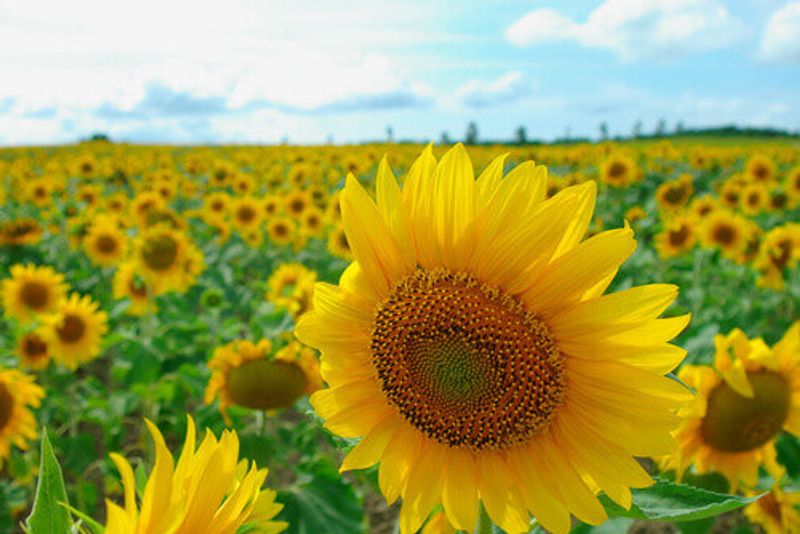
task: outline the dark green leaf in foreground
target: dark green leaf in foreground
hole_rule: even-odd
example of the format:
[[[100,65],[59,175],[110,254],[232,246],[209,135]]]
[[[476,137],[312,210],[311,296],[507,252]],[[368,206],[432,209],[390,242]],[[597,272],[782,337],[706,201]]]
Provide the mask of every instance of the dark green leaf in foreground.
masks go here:
[[[67,496],[61,468],[56,459],[45,428],[42,434],[40,468],[36,494],[31,514],[26,521],[27,528],[33,534],[63,534],[69,532],[71,523],[68,511],[61,503],[68,504]]]
[[[289,526],[286,532],[290,534],[317,534],[323,532],[333,534],[350,534],[364,531],[363,509],[352,486],[342,479],[335,470],[322,468],[307,479],[298,481],[292,491],[280,491],[277,500],[285,506],[276,519],[288,522]]]
[[[600,499],[610,517],[624,517],[678,522],[691,521],[714,516],[736,509],[756,501],[761,496],[747,497],[718,493],[687,485],[656,479],[656,483],[650,487],[633,491],[633,503],[630,510],[624,509],[603,495]]]

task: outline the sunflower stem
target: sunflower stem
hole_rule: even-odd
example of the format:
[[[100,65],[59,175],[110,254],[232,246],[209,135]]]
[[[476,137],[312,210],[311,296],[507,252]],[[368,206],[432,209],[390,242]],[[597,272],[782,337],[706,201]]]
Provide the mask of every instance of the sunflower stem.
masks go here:
[[[479,509],[477,522],[475,530],[475,534],[492,534],[494,525],[485,508],[481,502],[479,502]]]

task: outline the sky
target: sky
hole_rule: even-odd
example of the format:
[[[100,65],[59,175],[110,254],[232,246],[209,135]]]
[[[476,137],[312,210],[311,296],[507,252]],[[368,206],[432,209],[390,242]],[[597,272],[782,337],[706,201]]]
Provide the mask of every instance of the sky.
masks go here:
[[[396,140],[439,140],[444,131],[454,140],[463,139],[469,121],[476,122],[480,139],[510,139],[521,125],[530,138],[550,140],[567,135],[597,138],[599,123],[607,123],[610,133],[628,135],[638,120],[646,134],[663,118],[671,130],[680,120],[687,128],[732,124],[800,130],[800,0],[614,0],[594,1],[362,0],[338,1],[230,0],[222,2],[168,0],[125,2],[107,0],[39,1],[0,0],[0,146],[69,143],[101,131],[116,140],[143,143],[344,143],[386,139],[389,126]]]

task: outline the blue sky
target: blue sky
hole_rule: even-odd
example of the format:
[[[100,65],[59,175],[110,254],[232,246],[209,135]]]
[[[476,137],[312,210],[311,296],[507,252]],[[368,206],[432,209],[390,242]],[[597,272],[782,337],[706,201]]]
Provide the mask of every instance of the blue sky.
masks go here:
[[[573,135],[597,137],[599,123],[606,121],[612,133],[627,134],[638,119],[647,132],[663,117],[671,129],[678,120],[691,127],[732,123],[800,130],[800,0],[682,0],[526,1],[484,2],[460,0],[386,2],[361,0],[343,1],[235,0],[224,3],[144,0],[128,3],[100,1],[57,2],[0,0],[0,145],[68,143],[96,131],[108,132],[115,139],[139,142],[218,143],[274,143],[286,139],[294,143],[349,142],[384,138],[389,124],[400,139],[436,140],[446,130],[454,140],[462,138],[468,121],[476,120],[482,138],[508,138],[523,124],[532,138],[553,139],[570,130]]]

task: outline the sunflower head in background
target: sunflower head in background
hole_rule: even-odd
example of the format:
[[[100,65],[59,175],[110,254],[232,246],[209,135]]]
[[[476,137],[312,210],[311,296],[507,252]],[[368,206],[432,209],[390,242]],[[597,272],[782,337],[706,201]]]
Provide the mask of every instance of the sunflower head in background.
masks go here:
[[[11,277],[2,281],[0,292],[4,316],[8,318],[14,318],[25,324],[34,320],[38,315],[45,314],[53,311],[66,294],[68,287],[64,280],[63,275],[55,271],[52,267],[17,264],[11,267]]]
[[[24,450],[28,448],[28,442],[36,438],[37,432],[37,424],[31,409],[39,406],[45,395],[44,390],[35,383],[33,377],[19,371],[0,367],[0,467],[8,456],[12,445]]]
[[[401,190],[385,160],[379,165],[376,180],[377,197],[374,202],[352,175],[341,194],[343,224],[355,261],[343,273],[339,285],[316,284],[312,310],[300,319],[295,334],[304,343],[322,351],[321,372],[329,387],[312,395],[311,403],[333,433],[360,441],[343,462],[342,471],[379,464],[379,488],[390,503],[402,497],[401,532],[415,533],[435,506],[442,505],[449,522],[458,529],[473,531],[481,502],[494,522],[509,533],[528,532],[531,514],[550,532],[569,532],[572,514],[589,524],[601,524],[607,517],[595,494],[601,490],[626,509],[631,503],[631,487],[645,487],[653,482],[633,457],[668,453],[676,447],[671,432],[681,423],[675,411],[690,396],[683,386],[664,376],[681,362],[686,352],[668,342],[688,324],[689,316],[658,318],[677,296],[676,286],[656,284],[604,295],[620,266],[637,246],[630,227],[608,230],[584,240],[594,209],[596,186],[593,181],[566,188],[547,200],[547,169],[527,161],[504,176],[505,155],[491,162],[476,181],[465,147],[457,144],[437,163],[429,146],[409,170]]]
[[[99,305],[88,296],[83,296],[73,293],[69,298],[61,300],[52,314],[45,317],[38,333],[45,342],[52,357],[56,362],[71,369],[75,369],[80,365],[93,359],[100,354],[102,338],[107,332],[107,314],[99,309]]]

